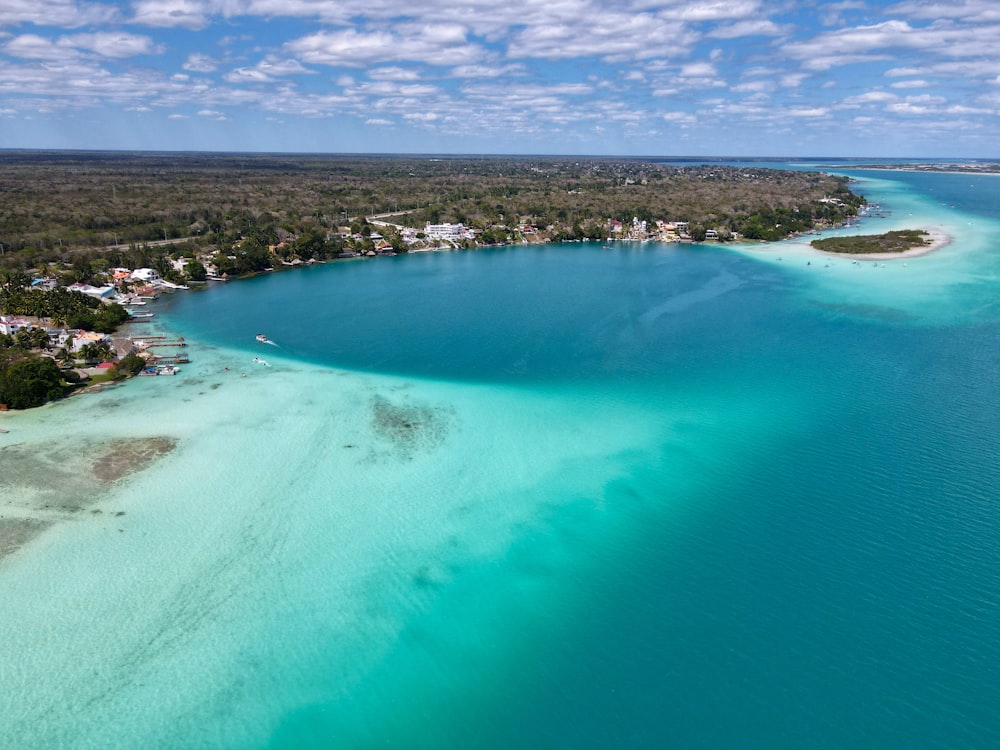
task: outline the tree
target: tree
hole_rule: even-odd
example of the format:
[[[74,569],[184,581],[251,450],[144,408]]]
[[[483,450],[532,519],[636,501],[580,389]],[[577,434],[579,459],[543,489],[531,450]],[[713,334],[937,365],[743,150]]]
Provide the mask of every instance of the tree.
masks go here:
[[[204,281],[207,277],[207,272],[205,266],[198,260],[193,258],[187,261],[184,267],[185,273],[190,280],[197,281]]]
[[[82,346],[79,351],[80,357],[87,361],[109,361],[114,357],[114,353],[109,343],[105,341],[98,341],[89,343]]]
[[[64,386],[60,371],[52,359],[45,357],[31,357],[15,362],[4,369],[0,370],[0,402],[14,409],[24,409],[39,406],[50,400],[60,398],[64,393]]]
[[[135,354],[128,354],[116,364],[113,374],[114,379],[121,379],[138,374],[146,365],[146,361],[141,357]]]

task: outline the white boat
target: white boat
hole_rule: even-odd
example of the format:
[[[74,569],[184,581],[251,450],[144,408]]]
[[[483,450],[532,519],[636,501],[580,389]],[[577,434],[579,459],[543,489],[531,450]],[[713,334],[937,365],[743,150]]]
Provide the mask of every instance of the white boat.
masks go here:
[[[269,341],[266,335],[262,333],[256,335],[256,341],[264,343],[268,343]]]

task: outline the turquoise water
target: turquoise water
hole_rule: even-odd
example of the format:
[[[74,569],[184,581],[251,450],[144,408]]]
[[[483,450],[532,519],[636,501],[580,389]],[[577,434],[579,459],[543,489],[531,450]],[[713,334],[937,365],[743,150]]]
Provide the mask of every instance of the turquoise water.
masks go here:
[[[892,209],[890,219],[870,219],[862,231],[925,225],[951,234],[952,244],[920,259],[862,264],[815,255],[801,241],[737,248],[581,243],[346,262],[222,285],[159,303],[160,321],[189,340],[193,363],[177,378],[152,378],[35,412],[4,416],[2,514],[55,520],[51,528],[0,563],[0,640],[0,746],[148,747],[995,747],[1000,740],[1000,580],[999,400],[1000,320],[996,304],[1000,183],[997,178],[857,171],[858,189]],[[152,437],[172,438],[174,450],[136,472],[104,485],[87,478],[87,446]],[[78,513],[58,506],[70,496],[88,504]]]

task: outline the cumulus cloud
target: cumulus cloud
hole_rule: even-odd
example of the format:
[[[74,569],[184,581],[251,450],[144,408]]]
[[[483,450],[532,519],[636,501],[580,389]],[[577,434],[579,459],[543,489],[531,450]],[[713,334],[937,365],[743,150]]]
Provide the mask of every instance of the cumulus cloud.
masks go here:
[[[96,53],[102,57],[113,58],[126,58],[142,55],[159,54],[164,51],[166,45],[154,43],[151,37],[121,32],[98,32],[86,34],[76,34],[59,38],[58,44]]]
[[[305,74],[314,74],[314,72],[304,67],[297,60],[270,56],[251,67],[240,67],[233,70],[224,75],[224,79],[230,82],[242,82],[271,83],[282,77]]]
[[[387,63],[409,61],[441,66],[474,64],[490,54],[479,45],[467,41],[464,28],[456,26],[439,27],[411,27],[406,35],[389,30],[361,31],[354,29],[317,32],[286,43],[283,48],[289,54],[311,64],[341,67],[362,67]]]
[[[642,59],[682,55],[696,44],[700,35],[672,19],[646,14],[638,14],[614,11],[600,11],[583,19],[527,27],[511,37],[507,55],[512,58],[531,58],[554,59],[601,57],[609,60]]]
[[[181,68],[192,72],[205,73],[210,73],[216,71],[219,66],[219,62],[207,55],[200,53],[191,53]]]
[[[79,3],[74,0],[47,0],[43,3],[36,0],[5,0],[0,6],[0,26],[15,26],[27,23],[40,27],[74,28],[89,25],[108,23],[118,20],[120,13],[117,7],[99,3]]]
[[[374,80],[413,81],[419,80],[420,74],[416,69],[397,66],[385,66],[387,67],[377,68],[368,71],[368,77]]]
[[[211,11],[207,3],[196,0],[139,0],[133,3],[134,16],[131,20],[136,24],[157,27],[176,27],[194,30],[203,29],[209,24]]]
[[[88,55],[116,59],[121,59],[135,56],[161,53],[165,47],[154,43],[149,37],[125,33],[99,32],[98,33],[69,35],[53,39],[35,34],[26,34],[11,38],[2,46],[3,51],[10,56],[25,59],[48,60],[69,60]]]
[[[74,0],[6,0],[0,14],[0,108],[31,106],[38,112],[119,102],[137,112],[142,108],[197,113],[196,119],[220,118],[227,107],[251,106],[289,121],[297,117],[349,117],[373,127],[432,128],[442,134],[512,133],[570,140],[599,126],[619,137],[647,138],[669,125],[674,133],[698,121],[725,128],[751,121],[768,128],[832,133],[828,124],[836,115],[849,130],[858,116],[932,124],[953,119],[980,126],[1000,108],[1000,8],[994,0],[904,0],[889,8],[860,0],[805,5],[746,0],[534,0],[411,0],[403,7],[395,0],[135,0],[126,3]],[[858,81],[885,85],[858,93]],[[924,92],[936,98],[905,97]]]
[[[779,36],[786,33],[786,29],[767,19],[739,21],[735,23],[720,25],[706,34],[708,38],[725,39],[733,39],[750,36]]]

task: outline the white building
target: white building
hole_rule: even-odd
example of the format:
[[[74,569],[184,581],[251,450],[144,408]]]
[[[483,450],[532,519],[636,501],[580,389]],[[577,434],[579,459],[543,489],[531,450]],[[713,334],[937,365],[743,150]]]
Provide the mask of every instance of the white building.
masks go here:
[[[0,316],[0,334],[12,336],[18,331],[23,329],[28,330],[34,327],[31,323],[24,319],[19,317],[7,316]]]
[[[115,295],[115,288],[110,285],[99,287],[95,287],[91,285],[82,283],[76,283],[67,287],[67,290],[77,292],[100,299],[109,299]]]
[[[138,268],[131,273],[131,278],[133,280],[147,283],[161,279],[158,273],[155,269],[147,268]]]
[[[437,224],[432,224],[428,222],[425,226],[424,232],[428,238],[439,240],[459,240],[466,236],[466,229],[463,224],[453,224],[449,223]]]

